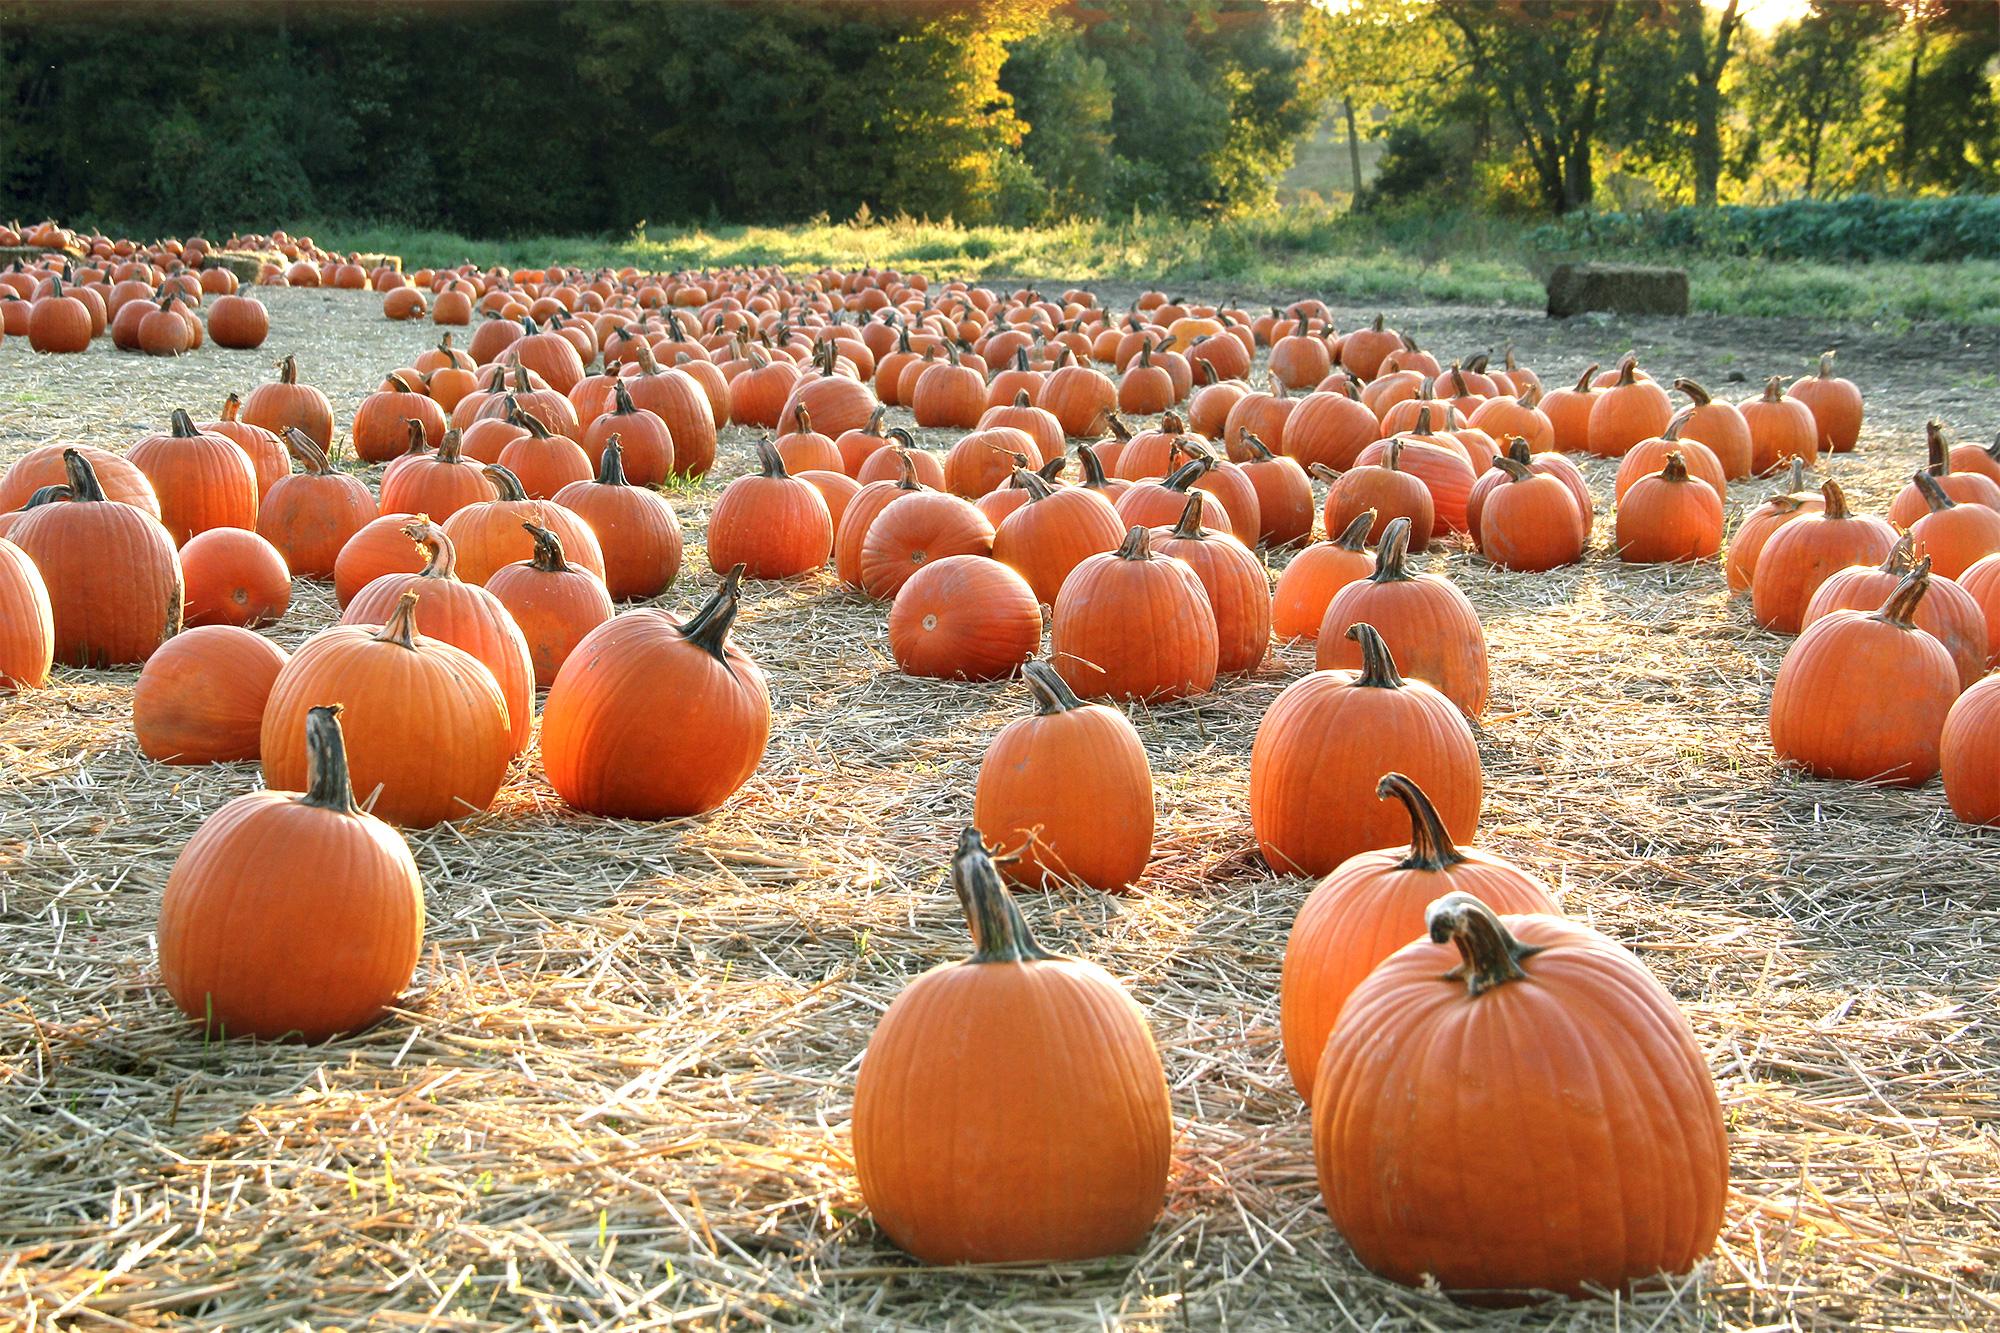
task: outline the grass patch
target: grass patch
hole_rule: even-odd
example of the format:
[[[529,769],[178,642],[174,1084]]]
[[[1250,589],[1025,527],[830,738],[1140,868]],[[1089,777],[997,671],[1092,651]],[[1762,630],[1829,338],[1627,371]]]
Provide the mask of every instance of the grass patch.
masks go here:
[[[1219,289],[1245,302],[1310,292],[1347,304],[1447,303],[1536,307],[1545,299],[1541,279],[1550,260],[1530,243],[1533,226],[1481,215],[1428,210],[1383,219],[1300,208],[1245,218],[1208,221],[1142,216],[1028,228],[976,227],[900,218],[851,223],[814,222],[792,227],[720,226],[658,232],[642,229],[623,237],[577,235],[478,240],[447,232],[321,219],[289,227],[335,249],[399,254],[413,267],[473,262],[537,268],[558,261],[589,267],[635,267],[655,271],[757,267],[902,267],[973,279],[1012,277]],[[1650,253],[1651,258],[1689,268],[1694,307],[1702,313],[1833,320],[1895,326],[1924,321],[2000,324],[2000,261],[1836,263]],[[1618,244],[1605,257],[1646,259],[1650,252]]]

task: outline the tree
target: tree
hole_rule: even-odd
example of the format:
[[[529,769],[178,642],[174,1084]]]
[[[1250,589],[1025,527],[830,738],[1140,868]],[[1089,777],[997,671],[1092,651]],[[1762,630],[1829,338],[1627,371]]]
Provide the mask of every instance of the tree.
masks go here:
[[[1818,0],[1808,14],[1774,32],[1767,60],[1752,66],[1750,101],[1755,118],[1780,159],[1796,165],[1802,173],[1802,193],[1814,198],[1823,187],[1829,135],[1839,139],[1857,134],[1868,102],[1867,67],[1881,38],[1893,31],[1898,17],[1891,4],[1839,0]]]
[[[1690,75],[1693,130],[1692,145],[1695,203],[1699,206],[1712,206],[1716,201],[1723,156],[1720,131],[1723,74],[1734,52],[1733,44],[1740,24],[1738,0],[1728,0],[1710,35],[1703,0],[1676,0],[1675,12],[1681,63]]]

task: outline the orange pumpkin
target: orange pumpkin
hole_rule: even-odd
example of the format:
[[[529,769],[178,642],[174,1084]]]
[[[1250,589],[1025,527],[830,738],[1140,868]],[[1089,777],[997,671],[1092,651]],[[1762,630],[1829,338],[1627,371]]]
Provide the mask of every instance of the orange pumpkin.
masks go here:
[[[1313,544],[1295,556],[1279,575],[1273,596],[1272,625],[1277,637],[1288,642],[1316,641],[1327,607],[1334,595],[1350,583],[1368,577],[1375,565],[1365,543],[1376,517],[1370,509],[1356,516],[1339,536]]]
[[[1673,414],[1668,395],[1655,382],[1637,377],[1636,359],[1629,354],[1621,360],[1614,384],[1593,396],[1587,424],[1586,446],[1591,453],[1605,457],[1620,458],[1636,443],[1664,432]]]
[[[305,470],[283,478],[271,487],[258,511],[257,532],[279,551],[293,575],[323,580],[333,574],[340,554],[355,534],[380,516],[376,503],[360,479],[337,470],[320,447],[302,431],[288,428],[284,442]]]
[[[489,465],[481,470],[496,492],[496,498],[462,508],[445,520],[444,529],[456,547],[459,578],[482,585],[499,567],[533,556],[533,542],[520,525],[531,522],[557,534],[564,546],[567,559],[602,577],[605,562],[601,547],[588,524],[557,502],[528,498],[518,479],[502,465]]]
[[[1948,713],[1940,736],[1940,767],[1947,801],[1957,818],[1968,824],[2000,825],[2000,757],[2000,676],[1986,678],[1966,689]]]
[[[1779,527],[1801,516],[1819,512],[1825,504],[1820,494],[1805,488],[1803,461],[1793,458],[1786,491],[1775,494],[1744,516],[1730,545],[1725,565],[1726,579],[1732,595],[1749,590],[1753,584],[1756,564],[1764,546]]]
[[[1897,545],[1897,534],[1884,519],[1851,513],[1839,483],[1829,480],[1822,486],[1823,508],[1820,512],[1783,525],[1773,532],[1757,558],[1752,585],[1752,615],[1760,626],[1778,633],[1795,634],[1803,627],[1811,599],[1827,578],[1851,565],[1873,566],[1886,559]]]
[[[289,429],[298,429],[310,438],[322,452],[331,452],[333,421],[331,405],[319,389],[299,382],[295,356],[288,355],[278,364],[279,376],[278,382],[257,386],[244,401],[240,416],[243,421],[263,428],[283,439]]]
[[[959,497],[937,491],[921,490],[899,496],[881,508],[869,524],[859,552],[860,587],[869,596],[879,600],[893,599],[906,580],[927,562],[955,555],[991,556],[993,547],[994,527],[980,510]]]
[[[215,528],[193,537],[179,551],[184,587],[184,622],[189,626],[222,625],[253,627],[278,622],[291,602],[291,575],[281,553],[260,535],[237,528]]]
[[[1636,481],[1617,508],[1614,541],[1618,557],[1629,563],[1662,563],[1707,559],[1719,553],[1723,523],[1722,501],[1711,486],[1691,476],[1679,451],[1670,452],[1660,473]]]
[[[1267,573],[1255,554],[1231,535],[1207,531],[1201,519],[1206,496],[1199,491],[1191,492],[1175,526],[1156,528],[1151,535],[1157,555],[1183,561],[1194,571],[1206,594],[1217,626],[1217,674],[1236,674],[1255,670],[1264,661],[1271,635],[1271,591]]]
[[[707,532],[707,554],[711,568],[721,574],[739,563],[753,579],[783,579],[810,573],[824,565],[831,553],[833,533],[832,515],[822,495],[810,482],[790,476],[782,458],[767,438],[756,442],[761,471],[736,478],[724,490],[712,510]]]
[[[1317,638],[1316,663],[1319,671],[1362,667],[1364,646],[1347,633],[1356,623],[1368,623],[1392,651],[1403,670],[1435,687],[1472,719],[1482,715],[1489,691],[1489,671],[1483,627],[1468,597],[1446,578],[1434,574],[1414,575],[1407,567],[1407,523],[1398,519],[1384,531],[1373,573],[1340,589],[1330,601]]]
[[[0,536],[0,695],[22,688],[38,688],[46,684],[54,661],[54,622],[46,585],[33,561],[17,546]]]
[[[981,555],[963,554],[933,560],[916,569],[896,593],[887,624],[889,647],[899,667],[909,675],[951,679],[986,680],[1009,676],[1039,649],[1043,624],[1036,595],[1023,578],[1007,566]]]
[[[1797,456],[1808,466],[1817,465],[1819,428],[1811,410],[1800,399],[1784,396],[1781,377],[1772,376],[1768,381],[1762,394],[1738,403],[1739,409],[1750,429],[1752,444],[1752,470],[1757,475],[1765,475],[1784,465],[1787,459]]]
[[[615,600],[645,599],[660,595],[678,576],[683,554],[683,538],[675,511],[663,496],[630,480],[624,472],[621,438],[614,433],[605,441],[595,479],[571,483],[556,494],[555,502],[575,514],[599,537],[605,563],[604,584]]]
[[[259,755],[261,721],[273,683],[288,659],[282,649],[264,637],[237,626],[211,625],[176,635],[149,658],[134,687],[132,710],[134,731],[141,751],[154,761],[192,765],[257,759]]]
[[[535,543],[535,554],[530,560],[513,563],[495,571],[485,589],[507,609],[528,644],[536,687],[548,688],[575,647],[589,632],[616,614],[603,580],[588,571],[569,565],[564,559],[560,539],[546,529],[527,522],[523,525]]]
[[[168,431],[145,436],[127,454],[131,463],[145,473],[160,503],[160,520],[178,545],[199,533],[222,527],[255,529],[258,517],[258,482],[251,460],[229,438],[200,432],[184,410],[174,409]]]
[[[1216,619],[1199,578],[1182,560],[1154,556],[1148,528],[1134,525],[1117,551],[1087,557],[1065,580],[1052,611],[1051,654],[1057,669],[1075,692],[1086,698],[1165,700],[1205,692],[1213,685],[1219,663]]]
[[[1849,452],[1857,445],[1863,418],[1863,400],[1860,390],[1850,381],[1832,374],[1835,353],[1830,350],[1821,355],[1816,375],[1796,379],[1787,390],[1787,396],[1805,403],[1813,416],[1818,430],[1818,448],[1824,452]]]

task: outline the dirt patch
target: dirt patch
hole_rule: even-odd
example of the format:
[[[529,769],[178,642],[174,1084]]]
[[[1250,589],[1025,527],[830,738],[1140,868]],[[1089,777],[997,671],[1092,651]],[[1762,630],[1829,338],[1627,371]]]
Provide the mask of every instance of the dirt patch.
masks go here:
[[[405,1011],[365,1036],[313,1049],[199,1042],[159,990],[149,937],[171,860],[209,811],[258,783],[254,764],[173,770],[144,760],[129,735],[130,674],[61,670],[53,689],[0,702],[0,993],[0,1231],[0,1308],[45,1318],[64,1305],[136,1322],[359,1324],[389,1311],[484,1326],[542,1321],[900,1327],[1481,1327],[1603,1323],[1609,1308],[1480,1316],[1373,1279],[1354,1264],[1319,1206],[1305,1119],[1287,1083],[1277,1037],[1277,963],[1307,882],[1270,875],[1255,856],[1244,803],[1250,741],[1265,706],[1313,662],[1294,648],[1202,699],[1134,713],[1160,784],[1159,854],[1142,895],[1031,897],[1024,906],[1047,943],[1095,959],[1131,983],[1162,1045],[1180,1131],[1167,1215],[1137,1258],[1026,1274],[922,1271],[891,1251],[869,1225],[844,1154],[854,1068],[881,1009],[918,971],[967,951],[942,871],[988,737],[1027,706],[1020,688],[909,680],[888,661],[883,612],[822,577],[750,590],[737,637],[770,672],[777,719],[767,761],[746,790],[715,817],[658,826],[585,819],[563,810],[528,754],[489,815],[411,838],[428,887],[429,946]],[[1604,504],[1588,562],[1544,577],[1503,575],[1461,549],[1433,555],[1480,606],[1491,648],[1494,699],[1479,739],[1489,787],[1481,843],[1541,873],[1571,912],[1636,948],[1687,1008],[1720,1081],[1731,1124],[1735,1190],[1717,1259],[1698,1278],[1636,1299],[1628,1317],[1648,1327],[1813,1323],[1973,1329],[1995,1322],[1996,1094],[1993,837],[1954,824],[1937,788],[1896,793],[1804,780],[1774,769],[1762,720],[1785,640],[1756,631],[1715,568],[1631,570],[1606,557]],[[1920,458],[1926,416],[1984,439],[2000,330],[1893,332],[1733,320],[1546,319],[1530,312],[1434,308],[1385,313],[1447,360],[1509,344],[1552,385],[1624,353],[1733,393],[1808,370],[1828,345],[1870,401],[1862,449],[1829,465],[1861,505],[1880,511]],[[344,424],[380,376],[434,339],[430,326],[388,323],[371,294],[276,290],[267,348],[160,361],[110,352],[40,359],[15,338],[0,347],[0,463],[51,440],[124,447],[183,405],[203,420],[291,352]],[[747,468],[751,431],[729,429],[717,478],[674,499],[689,537],[689,576],[662,601],[687,608],[712,584],[699,544],[719,484]],[[277,639],[289,647],[334,618],[328,592],[303,583]],[[1594,491],[1609,496],[1611,466],[1588,464]],[[1769,487],[1735,486],[1731,516]]]

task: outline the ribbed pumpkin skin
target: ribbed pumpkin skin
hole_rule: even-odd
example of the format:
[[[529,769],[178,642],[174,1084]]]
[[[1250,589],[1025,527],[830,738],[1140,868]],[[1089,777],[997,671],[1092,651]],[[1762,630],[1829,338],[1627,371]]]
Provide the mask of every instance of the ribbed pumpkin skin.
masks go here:
[[[906,987],[883,1016],[864,1056],[854,1088],[854,1155],[863,1195],[877,1224],[896,1246],[930,1264],[1072,1260],[1131,1252],[1150,1232],[1163,1202],[1172,1141],[1171,1112],[1159,1057],[1141,1012],[1111,976],[1087,961],[1050,959],[1025,962],[959,963],[933,968]]]
[[[768,687],[762,670],[734,645],[726,645],[721,660],[683,635],[682,624],[661,610],[631,610],[598,627],[577,646],[549,691],[543,712],[542,757],[549,781],[566,803],[582,811],[607,817],[655,820],[700,815],[721,806],[751,777],[764,755],[771,723]]]
[[[0,537],[0,695],[19,688],[39,688],[47,682],[54,658],[54,623],[46,586],[34,562],[14,543]]]
[[[63,456],[65,448],[75,448],[91,465],[107,498],[141,509],[156,520],[160,517],[160,503],[147,476],[124,456],[89,445],[50,445],[35,449],[15,460],[0,477],[0,513],[21,510],[38,489],[67,483]]]
[[[1153,557],[1145,546],[1134,559],[1124,553],[1133,547],[1133,533],[1128,533],[1125,548],[1086,559],[1070,574],[1056,600],[1052,614],[1051,658],[1059,674],[1080,697],[1166,700],[1204,692],[1213,686],[1220,658],[1216,619],[1200,580],[1183,561]],[[1145,529],[1134,529],[1146,542]]]
[[[1991,555],[1976,562],[1955,580],[1980,607],[1987,625],[1986,660],[1989,667],[2000,666],[2000,555]]]
[[[1468,529],[1466,506],[1476,475],[1464,452],[1454,444],[1432,437],[1420,439],[1406,436],[1400,439],[1398,470],[1416,477],[1431,495],[1435,531],[1445,533],[1462,532]],[[1356,463],[1356,467],[1380,467],[1388,455],[1388,441],[1378,441],[1362,451]]]
[[[1067,365],[1052,372],[1037,398],[1036,405],[1054,416],[1068,438],[1090,437],[1099,432],[1105,415],[1116,410],[1117,401],[1116,388],[1107,376],[1087,366]]]
[[[1152,534],[1153,547],[1160,556],[1182,560],[1195,572],[1207,595],[1217,626],[1217,674],[1236,674],[1255,670],[1263,661],[1270,647],[1272,613],[1271,587],[1266,570],[1253,552],[1230,535],[1209,533],[1184,521],[1180,527],[1155,529]]]
[[[888,617],[887,634],[892,655],[906,674],[947,679],[989,680],[1012,674],[1040,648],[1042,625],[1039,604],[1032,589],[1017,573],[992,559],[977,555],[956,555],[921,565],[897,592]]]
[[[1012,721],[994,737],[981,763],[976,786],[974,821],[998,858],[1003,875],[1015,883],[1040,888],[1046,878],[1077,882],[1107,892],[1120,892],[1140,880],[1151,854],[1155,824],[1154,787],[1146,752],[1125,714],[1100,704],[1080,704]]]
[[[1756,475],[1766,475],[1783,466],[1789,458],[1798,457],[1809,467],[1817,463],[1819,451],[1819,427],[1810,408],[1800,400],[1783,396],[1777,388],[1780,381],[1773,377],[1762,396],[1744,400],[1737,405],[1750,430],[1753,445],[1752,468]]]
[[[1965,691],[1954,704],[1943,726],[1940,742],[1940,764],[1947,801],[1957,818],[1968,824],[2000,825],[2000,676],[1986,678]]]
[[[1768,500],[1745,515],[1730,543],[1725,562],[1725,575],[1732,595],[1750,590],[1754,582],[1755,569],[1763,548],[1778,529],[1796,519],[1823,511],[1823,501],[1819,496],[1788,493]]]
[[[461,509],[444,522],[444,530],[457,546],[458,576],[468,582],[483,584],[499,567],[533,556],[533,541],[521,526],[528,522],[555,532],[562,542],[568,560],[602,576],[605,558],[595,535],[584,521],[554,501],[528,500],[494,500]]]
[[[196,431],[184,412],[176,412],[174,432],[150,435],[133,446],[126,457],[147,476],[160,502],[161,520],[178,546],[197,534],[218,527],[256,529],[258,513],[258,483],[250,459],[229,439]]]
[[[9,530],[9,539],[35,564],[42,577],[52,613],[54,660],[73,666],[100,668],[142,662],[182,626],[184,610],[183,574],[168,531],[142,510],[108,500],[51,504],[36,507]]]
[[[535,686],[545,688],[552,684],[561,667],[584,637],[617,614],[602,579],[580,568],[569,565],[559,572],[540,569],[533,560],[506,565],[490,578],[485,588],[507,609],[528,645]]]
[[[718,573],[742,563],[751,579],[778,579],[796,577],[819,569],[831,555],[834,533],[831,512],[820,493],[810,482],[779,472],[739,476],[726,487],[713,508],[706,536],[709,565]]]
[[[1632,377],[1630,359],[1621,365],[1622,377],[1611,386],[1592,396],[1586,428],[1586,446],[1591,454],[1613,458],[1621,457],[1640,441],[1661,434],[1670,423],[1673,413],[1668,394],[1655,383]]]
[[[1346,633],[1353,625],[1364,622],[1374,626],[1388,646],[1402,674],[1431,684],[1473,719],[1483,714],[1490,688],[1490,671],[1484,632],[1476,610],[1462,591],[1439,575],[1423,575],[1382,580],[1372,577],[1356,581],[1340,589],[1329,603],[1317,637],[1316,666],[1319,671],[1359,669],[1363,664],[1362,650]]]
[[[604,582],[614,600],[644,599],[657,596],[675,581],[683,559],[683,534],[671,504],[659,494],[636,484],[605,484],[596,480],[574,483],[557,494],[555,502],[577,514],[600,539],[605,567]]]
[[[1968,688],[1987,673],[1988,625],[1980,604],[1959,582],[1933,575],[1926,595],[1912,616],[1918,628],[1932,635],[1948,650],[1956,666],[1962,688]],[[1829,576],[1812,596],[1802,621],[1806,626],[1838,610],[1872,611],[1880,607],[1900,582],[1904,572],[1875,567],[1850,567]]]
[[[1360,852],[1394,845],[1408,832],[1405,813],[1375,798],[1375,786],[1386,771],[1405,773],[1429,794],[1454,841],[1471,842],[1478,823],[1483,786],[1476,743],[1463,715],[1449,699],[1418,679],[1394,687],[1363,684],[1361,672],[1315,671],[1285,688],[1261,720],[1253,746],[1249,791],[1252,825],[1262,854],[1273,869],[1286,874],[1325,875]]]
[[[1887,522],[1872,516],[1847,514],[1843,499],[1838,510],[1829,509],[1784,525],[1771,534],[1758,556],[1752,583],[1752,611],[1757,624],[1776,633],[1797,634],[1803,626],[1811,599],[1828,577],[1850,566],[1875,566],[1888,557],[1898,538]],[[1828,483],[1829,490],[1838,493],[1834,483]]]
[[[367,523],[343,544],[335,561],[333,580],[337,602],[344,609],[362,589],[386,573],[419,573],[427,563],[424,554],[401,530],[418,515],[407,513],[388,512]]]
[[[1016,466],[1014,455],[1026,457],[1028,469],[1039,468],[1047,461],[1035,440],[1024,431],[1004,426],[974,430],[960,439],[947,454],[943,464],[943,488],[952,494],[972,501],[1007,483]]]
[[[1302,550],[1280,573],[1273,596],[1273,632],[1283,642],[1316,641],[1329,603],[1341,589],[1373,572],[1374,558],[1364,547],[1350,548],[1333,541],[1322,541]]]
[[[244,422],[265,428],[282,439],[287,428],[298,428],[324,451],[330,450],[333,430],[333,417],[330,403],[318,388],[297,382],[296,359],[288,355],[279,365],[280,379],[276,382],[259,385],[245,398],[239,416]]]
[[[266,785],[273,790],[300,790],[306,783],[305,717],[311,706],[341,704],[348,756],[357,795],[379,818],[408,827],[426,827],[488,809],[504,779],[511,756],[508,705],[491,672],[474,656],[439,640],[418,636],[414,648],[377,640],[378,630],[366,625],[340,625],[323,631],[301,646],[274,683],[261,728],[261,758]]]
[[[171,639],[149,658],[135,685],[132,704],[134,730],[142,752],[154,760],[176,764],[201,764],[258,759],[262,717],[271,688],[288,657],[275,643],[246,629],[219,625],[191,629]]]
[[[1478,543],[1483,554],[1495,564],[1513,571],[1542,572],[1575,562],[1583,553],[1586,533],[1574,492],[1563,479],[1550,473],[1527,472],[1519,478],[1502,481],[1488,494],[1482,507]]]
[[[922,491],[899,497],[883,508],[869,524],[859,554],[860,586],[868,596],[881,600],[892,599],[908,579],[927,562],[957,555],[991,556],[995,530],[982,512],[961,498],[941,492]]]
[[[293,573],[304,578],[325,579],[333,575],[341,553],[353,536],[381,515],[375,500],[359,478],[336,470],[321,474],[310,470],[283,477],[270,488],[260,509],[257,526],[258,533],[278,549]]]
[[[666,425],[674,445],[674,474],[695,477],[705,475],[714,465],[717,442],[717,427],[712,405],[698,382],[688,375],[675,370],[659,371],[649,349],[635,347],[641,369],[624,375],[625,388],[636,406],[653,411]]]
[[[843,374],[802,378],[795,383],[780,412],[779,421],[789,421],[798,407],[804,406],[817,429],[828,436],[836,438],[848,431],[865,426],[878,406],[874,393],[864,384]]]
[[[1341,472],[1349,470],[1362,450],[1381,436],[1380,424],[1374,413],[1358,400],[1339,393],[1315,392],[1298,401],[1287,421],[1284,453],[1309,470],[1316,463]]]
[[[1407,472],[1373,465],[1364,468],[1356,467],[1344,472],[1329,488],[1322,510],[1322,520],[1328,534],[1344,531],[1361,513],[1372,511],[1376,516],[1365,540],[1378,543],[1389,524],[1398,518],[1407,519],[1410,525],[1409,550],[1421,552],[1427,548],[1436,526],[1435,503],[1424,481]]]
[[[1729,1181],[1724,1121],[1706,1061],[1676,1005],[1630,954],[1586,927],[1547,915],[1502,918],[1522,943],[1544,950],[1521,963],[1529,978],[1469,996],[1453,946],[1415,941],[1385,960],[1350,996],[1329,1038],[1315,1080],[1313,1138],[1322,1192],[1332,1220],[1363,1265],[1411,1286],[1432,1274],[1458,1300],[1516,1304],[1543,1290],[1583,1297],[1585,1285],[1614,1289],[1661,1272],[1683,1273],[1706,1255],[1720,1229]],[[1501,1139],[1467,1137],[1467,1126],[1489,1126]]]
[[[2000,551],[2000,513],[1979,504],[1957,503],[1950,507],[1931,512],[1916,520],[1909,530],[1917,558],[1930,558],[1939,576],[1958,578],[1980,560]]]
[[[467,461],[452,452],[439,452],[411,458],[407,463],[385,470],[380,486],[379,507],[382,513],[424,514],[440,524],[466,506],[492,500],[494,491],[476,461]]]
[[[184,618],[187,626],[226,625],[250,627],[277,622],[289,607],[291,594],[290,572],[282,556],[270,543],[255,533],[236,528],[215,528],[194,536],[179,551],[184,583]]]
[[[1852,382],[1832,374],[1833,352],[1823,355],[1817,374],[1797,379],[1787,390],[1787,396],[1805,403],[1814,418],[1818,431],[1818,448],[1824,452],[1847,452],[1855,449],[1862,424],[1864,407],[1861,391]]]
[[[1079,487],[1067,487],[1030,501],[1004,518],[996,528],[992,556],[1024,576],[1039,602],[1052,605],[1069,573],[1087,557],[1116,550],[1126,531],[1113,505],[1100,493]]]
[[[421,880],[406,842],[380,818],[311,806],[289,791],[259,791],[232,800],[207,819],[178,857],[163,893],[158,933],[161,978],[181,1010],[216,1036],[317,1040],[369,1026],[409,984],[421,949],[424,917]]]
[[[1638,480],[1630,489],[1614,515],[1614,550],[1626,563],[1671,563],[1707,559],[1719,554],[1724,520],[1722,500],[1708,484],[1688,476],[1683,470],[1676,479],[1665,472]]]
[[[1770,710],[1771,738],[1777,757],[1820,777],[1918,787],[1939,772],[1939,735],[1960,687],[1957,670],[1945,646],[1920,629],[1898,627],[1859,612],[1838,611],[1806,627],[1785,655],[1775,682]]]
[[[1317,885],[1300,910],[1287,940],[1280,987],[1281,1034],[1288,1071],[1301,1098],[1311,1105],[1319,1065],[1329,1036],[1348,998],[1381,961],[1425,934],[1425,912],[1430,903],[1449,892],[1468,892],[1501,913],[1562,914],[1545,883],[1511,863],[1476,849],[1452,849],[1449,856],[1439,857],[1422,840],[1416,848],[1409,845],[1361,853],[1344,862]]]

